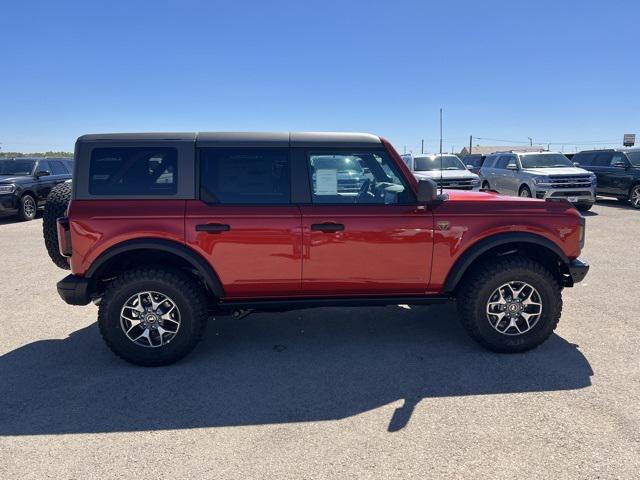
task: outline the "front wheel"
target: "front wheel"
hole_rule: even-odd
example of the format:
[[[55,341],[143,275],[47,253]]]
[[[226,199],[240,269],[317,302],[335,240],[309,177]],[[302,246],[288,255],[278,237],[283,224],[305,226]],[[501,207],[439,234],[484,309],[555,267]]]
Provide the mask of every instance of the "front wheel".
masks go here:
[[[519,191],[519,195],[520,197],[531,198],[532,196],[531,190],[530,190],[528,186],[522,186]]]
[[[629,197],[629,201],[632,207],[636,209],[640,209],[640,184],[634,186],[631,190]]]
[[[591,210],[593,206],[593,204],[580,204],[576,205],[576,207],[579,211],[584,212]]]
[[[535,348],[549,338],[558,324],[562,308],[561,288],[558,282],[550,272],[539,263],[523,257],[504,258],[484,263],[473,270],[464,280],[460,288],[457,303],[462,323],[469,335],[486,348],[495,352],[510,353],[522,352]]]
[[[202,337],[207,318],[206,301],[205,294],[201,286],[192,278],[177,270],[152,267],[141,267],[125,272],[107,287],[99,307],[98,322],[100,331],[109,348],[118,356],[127,361],[142,366],[160,366],[174,363],[189,353]]]
[[[37,204],[35,198],[28,194],[25,194],[20,200],[19,207],[18,216],[21,220],[26,221],[32,220],[36,217],[37,209]]]

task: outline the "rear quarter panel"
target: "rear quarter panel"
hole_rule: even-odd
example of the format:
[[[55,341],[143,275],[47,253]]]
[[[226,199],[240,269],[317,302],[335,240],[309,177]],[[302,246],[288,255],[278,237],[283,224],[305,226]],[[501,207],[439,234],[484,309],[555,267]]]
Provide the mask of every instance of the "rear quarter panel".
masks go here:
[[[186,201],[182,200],[72,200],[69,207],[69,213],[72,250],[70,261],[72,273],[79,276],[83,276],[98,256],[112,246],[131,239],[156,238],[175,241],[184,245],[184,221]]]

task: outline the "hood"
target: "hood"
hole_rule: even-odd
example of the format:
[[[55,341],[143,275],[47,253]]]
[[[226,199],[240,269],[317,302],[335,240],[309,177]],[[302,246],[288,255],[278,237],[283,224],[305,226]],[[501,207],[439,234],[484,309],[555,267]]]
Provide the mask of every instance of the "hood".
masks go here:
[[[554,167],[550,168],[537,168],[523,169],[524,172],[537,175],[541,175],[554,177],[565,176],[574,176],[591,175],[591,172],[577,167]]]
[[[414,171],[413,173],[416,178],[427,178],[432,179],[436,181],[440,179],[442,173],[442,178],[447,180],[460,179],[479,179],[478,175],[475,174],[467,170],[437,170],[433,171]]]
[[[9,183],[16,183],[23,182],[26,180],[30,179],[31,177],[23,175],[14,175],[12,174],[8,175],[0,174],[0,184]]]

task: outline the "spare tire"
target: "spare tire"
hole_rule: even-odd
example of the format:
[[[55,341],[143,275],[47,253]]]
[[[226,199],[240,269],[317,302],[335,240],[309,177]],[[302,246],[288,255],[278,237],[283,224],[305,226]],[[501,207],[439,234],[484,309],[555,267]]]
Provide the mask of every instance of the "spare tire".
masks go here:
[[[57,219],[65,215],[71,196],[71,182],[65,182],[54,187],[49,194],[46,200],[43,216],[43,235],[47,251],[54,264],[63,269],[70,269],[68,259],[60,254],[58,246],[57,229]]]

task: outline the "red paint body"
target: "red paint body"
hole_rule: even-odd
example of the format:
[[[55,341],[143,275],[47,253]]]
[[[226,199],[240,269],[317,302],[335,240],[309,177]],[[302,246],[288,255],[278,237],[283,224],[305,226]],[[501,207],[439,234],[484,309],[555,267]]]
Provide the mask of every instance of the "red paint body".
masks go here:
[[[440,293],[449,272],[463,253],[475,243],[496,233],[517,231],[533,233],[552,241],[572,260],[580,254],[579,232],[581,220],[579,213],[567,203],[505,197],[490,193],[449,191],[449,200],[434,208],[416,205],[353,205],[325,206],[321,205],[243,206],[210,205],[198,200],[73,200],[69,208],[72,250],[71,265],[73,274],[82,277],[99,255],[118,243],[131,239],[154,238],[174,241],[185,245],[207,260],[218,276],[228,299],[372,295],[419,295]],[[395,150],[383,139],[385,147],[413,189],[417,189],[417,182]],[[231,230],[218,234],[196,231],[196,224],[228,224]],[[345,225],[344,231],[330,232],[311,231],[311,224],[338,223]]]

